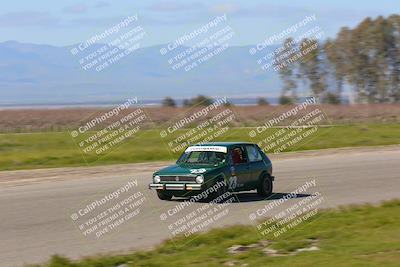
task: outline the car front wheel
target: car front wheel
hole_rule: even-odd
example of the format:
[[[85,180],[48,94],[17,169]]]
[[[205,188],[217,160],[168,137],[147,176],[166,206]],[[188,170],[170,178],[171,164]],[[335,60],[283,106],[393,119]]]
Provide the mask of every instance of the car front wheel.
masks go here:
[[[168,195],[166,194],[161,190],[157,190],[157,195],[160,200],[170,200],[172,199],[172,195]]]
[[[265,197],[269,196],[272,194],[273,188],[273,184],[272,180],[269,175],[265,174],[260,178],[259,184],[257,188],[257,192],[260,196]]]

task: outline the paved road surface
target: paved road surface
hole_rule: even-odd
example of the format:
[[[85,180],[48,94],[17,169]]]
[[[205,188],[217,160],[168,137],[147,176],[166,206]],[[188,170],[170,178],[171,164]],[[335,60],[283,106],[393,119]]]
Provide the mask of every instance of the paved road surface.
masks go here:
[[[172,236],[168,226],[172,223],[178,223],[178,219],[194,212],[200,215],[213,209],[202,209],[207,203],[195,203],[184,208],[173,215],[167,217],[167,221],[160,221],[160,214],[176,211],[175,207],[182,205],[181,201],[159,201],[147,187],[152,171],[168,163],[137,164],[78,168],[65,168],[44,170],[0,172],[0,252],[1,266],[21,266],[25,263],[38,263],[46,260],[53,254],[62,254],[74,258],[101,253],[127,251],[131,249],[147,249]],[[262,211],[266,204],[278,202],[283,195],[315,179],[316,185],[309,188],[306,193],[311,195],[319,192],[324,200],[320,205],[324,208],[353,203],[376,203],[381,201],[400,197],[400,146],[391,147],[329,150],[318,152],[295,153],[278,156],[273,160],[276,179],[274,192],[278,193],[270,200],[262,200],[253,193],[244,193],[237,196],[240,201],[225,206],[217,205],[221,218],[215,217],[215,221],[204,228],[241,223],[250,224],[249,215]],[[142,193],[128,199],[135,206],[125,213],[133,216],[106,233],[100,238],[96,238],[97,231],[84,235],[78,227],[91,217],[99,215],[111,204],[110,208],[120,201],[137,192]],[[130,181],[137,181],[138,185],[130,187],[128,191],[119,195],[118,199],[110,200],[74,221],[70,215],[125,185]],[[280,206],[266,213],[269,217],[301,200],[305,197],[287,200]],[[140,208],[140,213],[133,217],[136,208]],[[92,226],[83,226],[84,231]]]

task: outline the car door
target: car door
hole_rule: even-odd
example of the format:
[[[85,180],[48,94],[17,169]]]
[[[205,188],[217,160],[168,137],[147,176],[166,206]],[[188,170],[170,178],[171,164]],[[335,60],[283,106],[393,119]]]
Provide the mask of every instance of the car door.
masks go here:
[[[258,149],[255,145],[247,144],[249,145],[245,145],[245,148],[247,155],[250,172],[249,173],[250,178],[249,179],[250,184],[252,187],[256,186],[259,178],[261,174],[266,168],[265,164],[263,161],[262,155],[260,153]]]
[[[247,158],[247,154],[244,146],[235,146],[230,149],[230,164],[231,176],[228,180],[228,185],[229,189],[234,190],[241,190],[245,189],[248,184],[251,180],[251,173],[249,165]]]

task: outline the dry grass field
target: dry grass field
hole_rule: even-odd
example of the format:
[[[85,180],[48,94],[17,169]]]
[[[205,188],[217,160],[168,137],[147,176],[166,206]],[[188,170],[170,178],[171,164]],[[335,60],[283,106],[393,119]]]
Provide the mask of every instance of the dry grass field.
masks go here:
[[[10,109],[0,110],[0,132],[30,132],[53,131],[61,131],[75,128],[91,118],[110,110],[113,108],[61,108],[59,109]],[[328,124],[347,124],[370,123],[395,123],[400,122],[400,104],[383,104],[363,105],[326,105],[309,107],[306,111],[300,112],[299,115],[305,114],[310,108],[314,109],[319,108],[326,116]],[[258,125],[278,115],[291,109],[291,106],[235,106],[231,107],[222,107],[232,109],[236,116],[235,126],[253,126]],[[153,124],[147,126],[159,127],[171,120],[176,120],[186,114],[191,114],[196,110],[200,110],[202,107],[192,108],[147,107],[143,109],[150,118]],[[206,117],[210,117],[219,112],[223,108],[217,110],[211,113]],[[119,116],[123,116],[131,112],[130,110],[124,110]]]

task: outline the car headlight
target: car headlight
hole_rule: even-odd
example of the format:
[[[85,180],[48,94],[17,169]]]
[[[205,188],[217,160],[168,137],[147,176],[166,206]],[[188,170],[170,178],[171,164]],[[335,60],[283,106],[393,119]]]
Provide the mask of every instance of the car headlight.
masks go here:
[[[154,183],[160,183],[161,179],[160,176],[156,175],[155,177],[154,175],[153,181],[154,179]]]
[[[196,182],[199,183],[199,184],[204,182],[204,177],[201,175],[200,175],[196,177]]]

